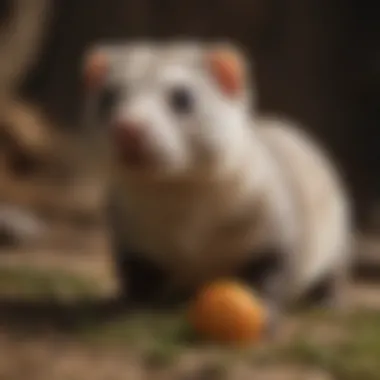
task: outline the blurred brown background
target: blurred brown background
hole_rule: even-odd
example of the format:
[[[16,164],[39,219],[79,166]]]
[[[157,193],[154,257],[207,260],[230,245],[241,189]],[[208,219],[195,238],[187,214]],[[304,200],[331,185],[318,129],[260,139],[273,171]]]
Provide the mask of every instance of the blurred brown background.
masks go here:
[[[368,1],[310,0],[221,0],[217,1],[131,0],[91,0],[68,0],[23,2],[19,0],[3,0],[0,9],[3,42],[8,40],[0,52],[2,57],[1,70],[8,70],[7,78],[1,74],[1,86],[19,96],[40,106],[59,127],[74,134],[80,127],[81,93],[79,70],[81,57],[88,44],[98,39],[143,37],[168,38],[179,36],[206,38],[231,37],[242,43],[249,51],[256,64],[255,69],[259,84],[261,110],[283,112],[299,120],[328,146],[344,172],[353,194],[361,222],[371,218],[379,195],[379,180],[376,174],[380,164],[377,129],[380,121],[380,30],[378,12]],[[6,34],[9,24],[15,29],[11,36]],[[16,11],[13,7],[26,3]],[[12,17],[17,21],[10,23]]]

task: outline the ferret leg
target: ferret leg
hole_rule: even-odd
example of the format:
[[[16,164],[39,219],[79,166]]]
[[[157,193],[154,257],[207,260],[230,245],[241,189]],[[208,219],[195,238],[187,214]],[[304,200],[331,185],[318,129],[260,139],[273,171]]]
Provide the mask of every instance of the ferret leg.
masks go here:
[[[292,249],[281,248],[274,251],[274,256],[276,260],[276,264],[268,274],[264,278],[262,287],[263,291],[263,297],[269,312],[269,320],[267,333],[269,338],[276,338],[283,323],[284,317],[291,307],[293,307],[302,294],[303,289],[300,283],[300,267],[299,269],[300,260],[296,260],[301,256],[296,255]]]
[[[192,292],[178,288],[173,284],[169,275],[151,262],[141,257],[143,255],[125,250],[120,252],[119,258],[116,262],[116,267],[119,281],[121,298],[128,303],[136,306],[140,306],[158,309],[171,309],[180,305],[189,298]]]
[[[106,220],[108,225],[112,254],[114,258],[119,285],[120,297],[128,303],[143,305],[150,305],[157,297],[163,286],[165,277],[164,273],[151,262],[145,259],[144,255],[131,249],[128,245],[123,227],[125,223],[124,215],[122,215],[119,201],[116,194],[110,193],[106,207]]]
[[[244,267],[243,271],[240,272],[240,278],[242,278],[244,282],[250,285],[255,292],[259,292],[260,296],[264,299],[264,303],[269,313],[267,328],[267,337],[275,337],[279,329],[284,311],[284,306],[281,301],[281,286],[280,273],[281,255],[275,250],[269,250],[259,255],[258,259],[256,255],[254,259]]]
[[[349,288],[350,274],[349,265],[344,262],[339,262],[327,278],[311,290],[307,297],[309,301],[320,306],[337,311],[345,311],[348,305],[348,299],[347,295]]]
[[[164,273],[158,268],[150,262],[144,259],[141,254],[124,249],[119,248],[118,252],[116,252],[116,270],[119,282],[120,296],[128,303],[135,305],[152,306],[158,299],[163,288],[165,277]]]
[[[275,273],[268,277],[264,285],[264,298],[266,301],[269,312],[268,336],[275,338],[276,336],[285,312],[290,307],[296,306],[298,302],[302,300],[305,289],[300,282],[297,276],[300,272],[299,268],[293,258],[298,256],[281,256],[285,259]],[[349,266],[347,261],[342,260],[331,271],[322,284],[321,282],[318,290],[321,304],[336,311],[343,312],[347,309],[348,303],[347,293],[349,282]]]
[[[286,300],[285,292],[283,288],[285,283],[286,283],[283,279],[283,273],[278,271],[268,276],[263,285],[263,296],[268,312],[267,337],[272,338],[276,338],[280,330],[285,313],[288,304]]]

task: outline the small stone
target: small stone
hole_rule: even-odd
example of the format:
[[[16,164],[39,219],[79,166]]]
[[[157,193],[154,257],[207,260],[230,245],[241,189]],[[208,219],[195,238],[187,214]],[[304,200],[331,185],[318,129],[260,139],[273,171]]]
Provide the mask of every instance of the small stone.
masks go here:
[[[33,214],[14,206],[4,204],[0,206],[0,245],[2,246],[17,245],[34,242],[42,237],[46,230],[46,226]]]

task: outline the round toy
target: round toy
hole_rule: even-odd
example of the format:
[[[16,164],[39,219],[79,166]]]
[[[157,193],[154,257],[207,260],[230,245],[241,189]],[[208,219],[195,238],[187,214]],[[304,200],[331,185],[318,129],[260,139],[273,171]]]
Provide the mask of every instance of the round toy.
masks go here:
[[[232,281],[220,281],[211,284],[200,291],[190,307],[189,314],[190,322],[196,331],[206,338],[216,341],[237,344],[250,344],[260,339],[264,330],[266,318],[264,307],[259,300],[254,294],[252,290],[242,284]]]

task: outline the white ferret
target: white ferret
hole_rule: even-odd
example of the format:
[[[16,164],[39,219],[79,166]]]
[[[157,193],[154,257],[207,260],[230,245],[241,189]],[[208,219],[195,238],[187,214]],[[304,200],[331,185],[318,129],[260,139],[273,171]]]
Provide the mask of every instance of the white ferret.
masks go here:
[[[109,144],[111,187],[108,212],[112,239],[123,288],[131,301],[149,302],[165,289],[191,289],[220,277],[244,275],[245,281],[250,281],[250,271],[267,255],[275,256],[277,265],[263,276],[263,295],[278,309],[295,301],[324,281],[328,281],[328,288],[335,301],[341,300],[349,269],[351,228],[349,203],[339,179],[328,158],[308,137],[288,123],[279,119],[262,118],[253,112],[255,96],[247,62],[242,52],[231,44],[172,43],[158,44],[141,43],[98,47],[87,54],[84,72],[86,79],[92,122],[100,125]]]

